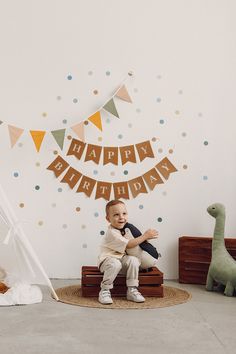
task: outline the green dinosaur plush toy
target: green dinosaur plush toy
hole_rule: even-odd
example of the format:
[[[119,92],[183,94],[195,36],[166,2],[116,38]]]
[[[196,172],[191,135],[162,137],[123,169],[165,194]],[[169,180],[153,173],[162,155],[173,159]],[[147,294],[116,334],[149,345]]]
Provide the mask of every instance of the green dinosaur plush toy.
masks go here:
[[[219,203],[217,203],[212,205],[207,208],[208,213],[216,219],[214,232],[212,244],[212,256],[210,266],[208,272],[206,286],[207,291],[213,291],[213,284],[214,280],[218,283],[225,285],[224,295],[229,296],[233,296],[234,290],[236,287],[236,262],[226,249],[224,240],[225,218],[225,206]]]

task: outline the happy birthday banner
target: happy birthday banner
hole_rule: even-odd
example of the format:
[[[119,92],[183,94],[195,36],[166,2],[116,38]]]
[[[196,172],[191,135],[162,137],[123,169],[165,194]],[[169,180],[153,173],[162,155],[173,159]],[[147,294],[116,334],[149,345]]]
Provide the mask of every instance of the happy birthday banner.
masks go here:
[[[87,118],[72,126],[70,128],[77,136],[80,140],[84,141],[85,135],[84,127],[91,123],[97,128],[101,131],[103,130],[102,125],[101,112],[105,111],[118,118],[120,118],[115,104],[114,97],[118,98],[129,103],[133,103],[127,89],[124,83],[127,79],[129,77],[133,75],[133,73],[129,71],[128,75],[123,82],[109,100],[104,103],[99,109]],[[7,125],[10,141],[11,148],[13,148],[25,130],[21,128],[14,125]],[[44,130],[29,130],[29,134],[30,134],[36,149],[38,153],[39,152],[43,141],[45,136],[48,131]],[[66,129],[58,129],[56,130],[50,130],[49,132],[53,137],[62,151],[63,149]],[[0,124],[1,126],[4,122],[0,120]]]
[[[76,157],[76,158],[80,160],[86,147],[86,151],[84,161],[92,161],[99,165],[101,155],[103,155],[103,165],[110,163],[118,166],[119,154],[121,161],[122,165],[128,162],[136,163],[137,161],[135,150],[137,150],[138,155],[141,162],[147,157],[154,158],[154,154],[151,146],[150,141],[143,142],[133,145],[124,146],[120,147],[104,147],[96,145],[86,143],[82,141],[76,139],[72,139],[67,155],[71,156],[72,155]]]
[[[79,171],[71,167],[61,156],[58,156],[46,169],[53,171],[55,176],[58,178],[61,174],[67,170],[66,173],[60,182],[63,183],[67,183],[72,190],[80,180],[76,193],[83,193],[87,196],[90,197],[96,185],[95,199],[103,198],[108,201],[113,190],[115,199],[130,199],[130,191],[133,198],[137,197],[140,193],[148,193],[147,186],[152,191],[157,185],[165,183],[161,177],[161,176],[166,180],[168,180],[171,173],[177,172],[177,170],[167,157],[163,158],[156,166],[142,175],[128,181],[116,182],[99,181],[84,175]]]

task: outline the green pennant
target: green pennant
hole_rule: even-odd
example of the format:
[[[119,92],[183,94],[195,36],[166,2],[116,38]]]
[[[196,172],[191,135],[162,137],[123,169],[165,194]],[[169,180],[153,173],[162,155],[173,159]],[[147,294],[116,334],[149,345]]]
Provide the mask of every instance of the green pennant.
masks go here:
[[[51,132],[57,143],[61,149],[62,151],[63,149],[65,134],[66,129],[59,129],[61,130],[57,130],[51,131]]]
[[[119,116],[115,106],[113,98],[107,102],[103,107],[103,109],[104,109],[118,118],[119,118]]]

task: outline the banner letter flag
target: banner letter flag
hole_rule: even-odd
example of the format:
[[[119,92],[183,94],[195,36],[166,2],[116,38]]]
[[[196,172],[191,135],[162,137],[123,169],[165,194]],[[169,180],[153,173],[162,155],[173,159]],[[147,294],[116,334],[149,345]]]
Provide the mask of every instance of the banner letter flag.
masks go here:
[[[36,131],[30,130],[30,133],[34,142],[37,152],[39,152],[41,145],[45,135],[46,131]]]
[[[103,164],[105,165],[109,163],[111,163],[115,165],[118,165],[118,147],[104,147],[103,150],[104,155],[103,156]]]
[[[126,88],[124,84],[118,91],[115,95],[117,97],[127,102],[132,103],[132,101]]]
[[[63,149],[64,141],[65,137],[65,133],[66,129],[61,129],[57,130],[51,131],[51,133],[59,146],[62,151]]]
[[[117,199],[123,198],[124,199],[129,199],[128,183],[126,182],[120,182],[116,183],[113,183],[114,193],[114,198]]]
[[[118,118],[119,118],[119,116],[115,106],[113,98],[107,102],[102,108]]]
[[[96,199],[102,198],[108,201],[109,201],[111,192],[112,183],[107,182],[97,181],[96,195],[95,198]]]
[[[70,145],[69,150],[68,149],[67,155],[73,155],[78,159],[80,159],[82,155],[86,145],[87,144],[81,141],[76,139],[72,139],[72,141]]]
[[[144,179],[146,183],[150,189],[151,190],[153,190],[157,184],[162,184],[164,183],[160,176],[155,168],[152,168],[151,170],[147,172],[142,176]]]
[[[57,157],[47,168],[49,170],[53,171],[56,177],[57,177],[63,173],[69,165],[62,157],[58,156]]]
[[[80,172],[75,169],[71,167],[70,167],[61,181],[63,183],[67,183],[72,190],[76,184],[79,180],[82,175]]]
[[[97,112],[88,118],[89,121],[93,123],[96,127],[102,131],[102,125],[100,112],[99,111]]]
[[[90,144],[88,144],[85,159],[85,161],[89,161],[91,160],[95,162],[97,164],[99,164],[100,157],[102,148],[103,147],[99,146]]]
[[[136,160],[134,147],[135,146],[132,145],[128,146],[120,147],[120,151],[122,164],[123,165],[128,162],[131,162],[136,163]]]
[[[128,182],[129,186],[131,190],[131,192],[134,198],[139,194],[142,193],[148,193],[148,192],[145,185],[143,180],[141,176],[139,177],[138,177],[129,181]]]
[[[77,124],[71,127],[71,128],[82,142],[83,141],[85,140],[84,127],[84,122],[81,122]]]
[[[13,147],[16,143],[23,132],[24,130],[20,128],[10,125],[8,125],[9,134],[11,143],[11,147]]]
[[[170,174],[177,171],[177,170],[174,166],[169,160],[166,156],[164,159],[159,162],[156,166],[157,169],[166,180],[168,179]]]
[[[150,141],[144,141],[146,142],[139,143],[135,145],[138,153],[139,155],[140,161],[142,161],[147,157],[154,158],[154,154],[151,146]]]
[[[89,197],[91,196],[93,189],[96,183],[96,180],[93,179],[85,176],[83,176],[79,186],[76,192],[79,193],[83,192],[84,193]]]

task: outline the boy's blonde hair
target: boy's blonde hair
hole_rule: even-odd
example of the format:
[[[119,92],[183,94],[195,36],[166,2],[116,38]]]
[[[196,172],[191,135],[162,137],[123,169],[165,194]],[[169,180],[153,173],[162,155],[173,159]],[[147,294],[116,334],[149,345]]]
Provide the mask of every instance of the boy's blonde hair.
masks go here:
[[[117,200],[112,200],[107,203],[106,206],[106,216],[108,216],[110,207],[111,207],[118,204],[126,204],[120,200],[115,199]]]

